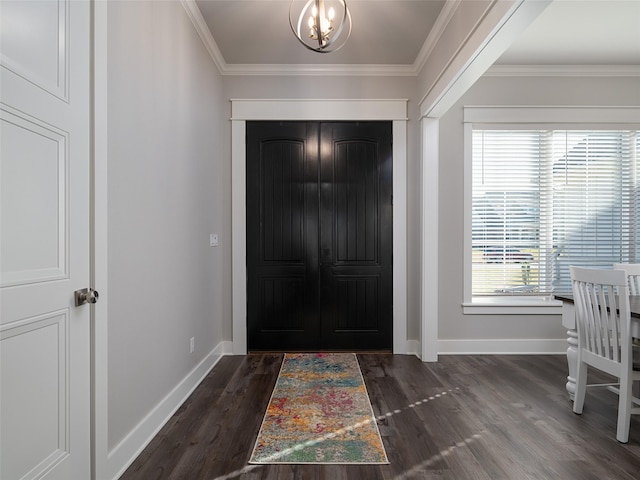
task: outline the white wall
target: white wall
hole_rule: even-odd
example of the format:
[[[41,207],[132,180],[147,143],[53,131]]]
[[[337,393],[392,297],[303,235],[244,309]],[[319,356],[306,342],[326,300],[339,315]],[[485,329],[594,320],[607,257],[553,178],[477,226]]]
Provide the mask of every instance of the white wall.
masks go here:
[[[108,2],[108,299],[108,441],[110,453],[124,448],[121,458],[128,462],[172,407],[178,407],[176,389],[188,389],[203,362],[211,362],[211,354],[223,339],[223,324],[230,322],[230,164],[224,149],[230,139],[224,135],[227,119],[220,75],[180,3],[149,1]],[[209,247],[209,233],[219,233],[221,246]],[[195,353],[189,353],[190,337],[195,337]],[[160,415],[150,421],[147,415]]]
[[[483,77],[440,119],[440,188],[439,255],[440,265],[439,288],[439,340],[528,339],[565,339],[566,335],[558,315],[541,316],[493,315],[463,315],[461,306],[463,299],[463,105],[610,105],[615,106],[640,105],[640,84],[637,77],[602,78],[564,77]]]

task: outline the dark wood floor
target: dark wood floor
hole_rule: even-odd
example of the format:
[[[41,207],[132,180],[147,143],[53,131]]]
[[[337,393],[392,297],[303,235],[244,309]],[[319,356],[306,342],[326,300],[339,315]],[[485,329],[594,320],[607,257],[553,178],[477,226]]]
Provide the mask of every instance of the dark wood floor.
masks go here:
[[[193,394],[124,474],[122,480],[186,479],[190,480],[255,479],[409,479],[564,479],[640,479],[640,416],[632,417],[630,439],[625,446],[615,440],[617,396],[603,389],[588,391],[583,416],[573,415],[565,388],[567,365],[565,356],[441,356],[439,363],[423,364],[416,357],[385,354],[362,354],[358,357],[390,462],[382,466],[286,465],[255,466],[247,464],[282,360],[281,354],[224,357]],[[593,375],[589,382],[606,380]]]

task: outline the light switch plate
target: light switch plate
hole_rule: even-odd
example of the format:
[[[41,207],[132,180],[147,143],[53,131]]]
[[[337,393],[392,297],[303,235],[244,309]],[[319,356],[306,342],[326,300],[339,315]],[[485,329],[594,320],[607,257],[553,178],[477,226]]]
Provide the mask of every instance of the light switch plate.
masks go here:
[[[218,234],[210,234],[210,245],[211,247],[215,247],[219,245],[218,236]]]

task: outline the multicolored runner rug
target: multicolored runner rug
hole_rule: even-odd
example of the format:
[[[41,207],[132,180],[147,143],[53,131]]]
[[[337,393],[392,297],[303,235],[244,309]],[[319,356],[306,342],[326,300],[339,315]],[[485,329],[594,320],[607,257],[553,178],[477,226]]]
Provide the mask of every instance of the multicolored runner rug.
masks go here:
[[[286,354],[249,463],[253,464],[306,463],[333,464],[389,464],[356,357],[353,353],[329,353],[324,354]]]

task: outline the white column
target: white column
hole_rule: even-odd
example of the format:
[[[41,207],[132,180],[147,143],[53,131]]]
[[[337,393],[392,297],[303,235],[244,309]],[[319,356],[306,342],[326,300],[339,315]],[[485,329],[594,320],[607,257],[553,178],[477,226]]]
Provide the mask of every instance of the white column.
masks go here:
[[[425,362],[435,362],[438,358],[438,273],[439,261],[438,257],[439,183],[439,120],[432,118],[423,118],[421,122],[422,138],[422,213],[422,310],[421,333],[421,359]]]

